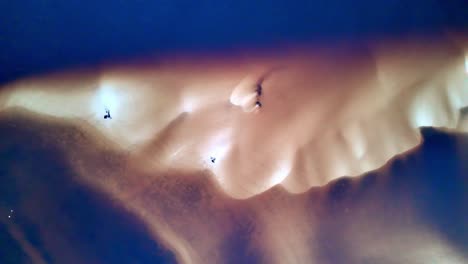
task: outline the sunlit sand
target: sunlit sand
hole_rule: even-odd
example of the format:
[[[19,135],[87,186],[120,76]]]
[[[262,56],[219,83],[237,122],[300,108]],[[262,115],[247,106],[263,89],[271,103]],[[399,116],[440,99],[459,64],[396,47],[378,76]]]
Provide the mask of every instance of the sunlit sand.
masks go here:
[[[106,65],[93,69],[69,71],[19,80],[5,85],[0,92],[0,107],[3,112],[19,107],[74,125],[95,139],[99,139],[103,147],[125,156],[125,168],[140,177],[128,179],[128,186],[123,186],[116,180],[90,176],[92,169],[70,159],[85,183],[103,190],[118,200],[147,223],[153,233],[177,253],[178,260],[187,263],[219,263],[223,255],[210,252],[228,232],[222,224],[212,226],[214,236],[204,236],[198,231],[183,230],[179,232],[173,228],[162,228],[170,217],[159,217],[146,198],[136,196],[164,172],[192,175],[203,174],[225,195],[222,199],[233,208],[244,199],[262,199],[262,194],[276,187],[286,191],[280,197],[295,194],[299,195],[315,187],[325,186],[335,179],[346,176],[358,176],[381,167],[392,158],[421,144],[420,127],[431,126],[460,132],[467,131],[465,112],[468,102],[467,52],[463,45],[451,41],[414,39],[410,41],[391,41],[329,47],[291,47],[260,52],[240,51],[233,55],[221,54],[188,55],[175,58],[170,56],[113,65]],[[309,235],[317,231],[312,227],[315,220],[306,215],[303,202],[283,205],[281,199],[279,208],[291,218],[274,220],[266,210],[257,212],[262,230],[284,230],[280,232],[261,231],[252,243],[270,253],[268,263],[306,263],[306,259],[314,259],[320,264],[320,256],[308,249]],[[425,244],[425,238],[418,235],[404,240],[409,244],[423,243],[425,250],[453,255],[455,264],[460,260],[442,240],[434,244]],[[364,235],[357,239],[355,250],[367,256],[374,255],[374,251],[360,248],[360,243],[369,244],[372,239]],[[419,250],[407,263],[426,258]],[[406,246],[398,243],[398,233],[391,242],[403,251]],[[420,233],[432,239],[435,235],[421,227]],[[289,246],[279,236],[293,245],[294,251],[280,250]],[[207,227],[201,219],[197,226],[208,233]],[[379,242],[374,245],[381,250],[386,246]],[[186,237],[197,237],[197,245]],[[286,231],[290,225],[301,228]],[[107,109],[112,118],[104,118]],[[347,232],[355,236],[354,227]],[[174,223],[182,221],[175,216]]]
[[[2,95],[5,102],[3,107],[20,106],[44,114],[88,122],[121,148],[130,151],[140,167],[150,170],[160,166],[191,170],[209,169],[227,194],[237,198],[246,198],[264,191],[277,184],[282,184],[288,191],[296,193],[304,191],[313,186],[320,186],[337,177],[358,175],[381,166],[393,156],[419,144],[418,127],[427,126],[458,128],[460,109],[468,104],[466,64],[464,51],[450,42],[436,42],[429,44],[409,41],[405,43],[373,44],[351,48],[347,47],[273,50],[257,55],[247,52],[238,56],[196,57],[173,61],[167,57],[156,64],[109,66],[87,74],[78,74],[69,81],[65,75],[27,79],[10,84]],[[105,109],[109,109],[113,119],[104,120]],[[164,141],[154,145],[161,133],[165,135]]]

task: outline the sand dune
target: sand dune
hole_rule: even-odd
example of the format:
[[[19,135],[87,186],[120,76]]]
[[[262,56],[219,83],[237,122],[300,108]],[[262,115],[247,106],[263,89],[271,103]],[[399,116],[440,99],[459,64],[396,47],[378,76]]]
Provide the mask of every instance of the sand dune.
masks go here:
[[[153,263],[282,263],[466,263],[466,209],[467,135],[427,128],[420,130],[423,140],[419,146],[390,160],[386,166],[360,176],[341,178],[298,194],[292,194],[280,184],[247,199],[239,200],[227,195],[209,170],[187,171],[175,168],[144,171],[134,163],[132,154],[119,149],[101,133],[85,122],[72,122],[68,119],[41,115],[19,108],[13,108],[0,114],[0,143],[2,200],[15,208],[15,220],[2,220],[15,238],[34,227],[38,238],[30,242],[23,236],[20,242],[27,245],[28,256],[37,262],[86,263],[146,262]]]
[[[104,66],[85,72],[70,72],[21,80],[7,85],[1,93],[4,108],[19,106],[40,113],[75,120],[82,120],[94,126],[118,147],[129,152],[137,166],[148,172],[174,168],[190,171],[209,169],[226,193],[235,198],[247,198],[265,191],[277,184],[283,185],[289,192],[300,193],[314,186],[320,186],[341,176],[355,176],[381,166],[393,156],[417,145],[420,140],[417,129],[423,125],[463,130],[464,126],[460,118],[461,108],[468,106],[468,83],[465,65],[465,52],[459,44],[450,40],[420,40],[392,41],[333,47],[290,47],[280,50],[272,50],[257,54],[251,51],[232,55],[171,57],[155,59],[151,62]],[[102,119],[108,108],[113,119]]]

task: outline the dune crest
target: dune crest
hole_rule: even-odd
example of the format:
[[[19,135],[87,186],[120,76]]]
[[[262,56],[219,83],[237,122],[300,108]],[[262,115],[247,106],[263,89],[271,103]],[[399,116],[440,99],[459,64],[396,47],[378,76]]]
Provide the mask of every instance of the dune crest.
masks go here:
[[[416,40],[403,42],[371,43],[357,47],[305,48],[274,50],[257,55],[246,53],[238,56],[212,57],[188,57],[184,60],[159,59],[157,64],[133,64],[102,67],[94,72],[73,74],[67,73],[26,79],[7,84],[0,94],[3,109],[20,106],[39,113],[75,120],[83,120],[94,126],[119,148],[129,153],[134,166],[146,172],[176,169],[187,171],[210,170],[224,192],[235,198],[243,199],[262,193],[279,183],[291,193],[301,193],[314,186],[321,186],[334,179],[344,176],[355,176],[380,167],[396,154],[409,150],[420,142],[418,128],[422,126],[444,127],[466,131],[461,112],[468,104],[468,80],[465,50],[448,40],[428,42]],[[107,108],[113,119],[103,119]]]

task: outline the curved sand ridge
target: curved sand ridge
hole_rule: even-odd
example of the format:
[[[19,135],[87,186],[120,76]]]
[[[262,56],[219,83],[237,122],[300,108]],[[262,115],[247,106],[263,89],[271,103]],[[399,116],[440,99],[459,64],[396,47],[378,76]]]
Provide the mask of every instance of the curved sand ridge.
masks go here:
[[[17,106],[48,115],[84,120],[97,128],[120,148],[128,150],[135,166],[146,172],[175,168],[188,171],[209,170],[225,192],[234,198],[247,198],[280,184],[293,193],[303,192],[313,186],[321,186],[333,179],[343,176],[354,176],[381,166],[392,157],[417,145],[420,141],[417,127],[430,126],[464,129],[462,109],[468,105],[468,78],[466,66],[466,51],[451,41],[440,41],[415,40],[411,41],[328,48],[306,47],[273,50],[260,53],[239,52],[232,56],[224,55],[188,56],[180,58],[162,58],[149,63],[131,63],[118,66],[106,66],[90,72],[77,71],[21,80],[7,85],[0,95],[1,108]],[[110,110],[112,119],[103,119],[106,108]]]

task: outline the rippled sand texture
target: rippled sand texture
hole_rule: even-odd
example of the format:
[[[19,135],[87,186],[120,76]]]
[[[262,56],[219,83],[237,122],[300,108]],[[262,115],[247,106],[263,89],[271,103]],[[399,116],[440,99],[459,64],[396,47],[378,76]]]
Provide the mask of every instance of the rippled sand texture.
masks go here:
[[[247,199],[237,200],[224,193],[208,171],[185,172],[175,169],[146,172],[134,167],[130,155],[116,149],[96,132],[92,138],[84,123],[70,124],[62,119],[40,116],[16,108],[0,114],[0,156],[2,161],[0,195],[2,201],[15,209],[14,219],[7,219],[1,207],[0,222],[34,263],[303,263],[466,263],[468,239],[467,228],[468,195],[466,191],[468,184],[468,136],[429,129],[422,130],[423,143],[411,151],[397,156],[379,170],[356,177],[342,178],[299,194],[291,194],[279,185]],[[28,237],[33,230],[34,237]]]
[[[239,51],[235,54],[214,54],[168,57],[20,80],[6,85],[0,94],[1,111],[13,116],[21,108],[43,115],[40,122],[55,128],[62,123],[72,127],[51,130],[40,137],[63,152],[78,181],[110,196],[145,223],[154,237],[175,253],[178,261],[185,263],[222,263],[235,257],[230,255],[241,251],[247,262],[256,260],[268,263],[342,263],[349,258],[351,263],[390,261],[395,253],[414,247],[399,263],[425,262],[440,255],[451,256],[453,263],[462,263],[464,257],[435,233],[414,210],[414,204],[398,203],[399,197],[372,199],[379,191],[386,192],[379,182],[391,178],[384,167],[379,170],[382,175],[377,181],[373,175],[326,184],[342,176],[357,176],[380,167],[396,155],[417,146],[421,141],[419,126],[432,126],[466,132],[464,117],[468,103],[468,79],[464,46],[451,41],[415,40],[330,47],[301,47],[262,51]],[[345,192],[358,198],[344,198],[336,205],[327,198],[337,188],[345,188]],[[369,178],[374,189],[363,194],[355,189],[365,184]],[[385,240],[376,239],[376,234],[386,227]],[[105,109],[109,109],[113,119],[104,119]],[[409,201],[415,200],[408,189],[405,193]],[[28,127],[28,121],[15,126]],[[401,175],[414,175],[402,169]],[[43,131],[44,127],[40,125],[35,129]],[[416,169],[417,176],[425,174]]]
[[[359,45],[352,47],[285,49],[258,53],[240,52],[234,56],[221,55],[209,57],[167,58],[148,63],[104,67],[85,73],[68,73],[42,78],[34,78],[13,83],[3,95],[4,107],[19,106],[40,113],[88,122],[121,148],[131,152],[137,165],[149,172],[165,168],[175,168],[188,171],[208,169],[226,193],[235,198],[246,198],[264,191],[277,184],[282,184],[289,192],[300,193],[313,186],[319,186],[341,176],[350,175],[354,176],[379,167],[395,154],[408,150],[419,143],[417,128],[423,126],[462,128],[458,123],[461,109],[468,105],[468,83],[465,65],[465,51],[451,42],[420,40],[395,43]],[[113,119],[103,119],[107,107]]]

